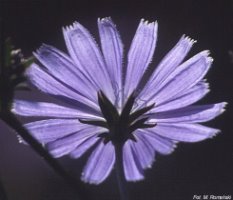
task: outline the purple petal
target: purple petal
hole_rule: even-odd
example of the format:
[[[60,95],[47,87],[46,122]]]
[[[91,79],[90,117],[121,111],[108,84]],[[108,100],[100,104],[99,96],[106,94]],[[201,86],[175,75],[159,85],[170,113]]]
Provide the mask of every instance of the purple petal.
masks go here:
[[[40,48],[35,54],[34,52],[34,54],[39,61],[48,69],[49,73],[55,77],[61,82],[65,83],[66,84],[70,87],[77,93],[91,100],[96,103],[97,103],[97,96],[96,94],[97,88],[91,84],[88,80],[83,74],[78,67],[77,68],[69,57],[68,57],[63,53],[55,48],[51,46],[43,44]]]
[[[136,87],[140,80],[143,74],[151,61],[152,57],[154,53],[157,37],[157,22],[149,23],[149,25],[147,21],[141,20],[131,45],[128,55],[128,62],[125,80],[125,98],[131,94]]]
[[[181,65],[172,73],[170,75],[165,81],[164,85],[156,95],[156,103],[161,104],[159,103],[165,102],[171,99],[176,95],[192,87],[200,81],[205,75],[211,66],[212,60],[208,55],[208,51],[203,51],[190,59]]]
[[[188,37],[186,37],[183,35],[176,45],[172,48],[170,52],[164,57],[156,69],[142,92],[142,95],[140,96],[143,96],[148,93],[152,93],[150,92],[155,90],[153,89],[156,88],[160,85],[161,85],[164,80],[172,73],[183,60],[187,54],[190,50],[194,42],[193,40]]]
[[[54,141],[48,143],[46,146],[50,153],[55,157],[60,157],[70,153],[74,150],[85,141],[89,138],[93,137],[97,137],[97,135],[101,132],[101,128],[92,127],[83,125],[83,128],[78,129],[77,131],[72,134],[65,135],[65,136]]]
[[[221,131],[217,130],[219,129],[210,128],[202,125],[196,124],[185,124],[179,123],[175,124],[169,123],[170,124],[164,123],[158,123],[153,129],[149,129],[152,131],[156,134],[160,135],[160,136],[168,138],[172,140],[186,142],[196,142],[204,140],[208,138],[211,138]]]
[[[63,99],[65,98],[69,103],[69,99],[71,99],[77,102],[88,105],[89,106],[97,111],[99,111],[99,106],[86,98],[85,98],[74,91],[67,85],[57,80],[46,72],[46,71],[41,68],[37,65],[33,63],[27,71],[27,75],[32,83],[39,89],[45,93],[50,94],[55,96],[59,99]]]
[[[159,123],[161,122],[170,123],[196,123],[205,122],[211,120],[219,115],[225,111],[224,108],[226,104],[227,103],[217,103],[219,104],[215,104],[196,106],[191,106],[179,109],[169,111],[165,112],[162,112],[150,115],[153,118]]]
[[[123,55],[123,46],[121,40],[120,35],[119,35],[115,25],[112,21],[111,18],[104,18],[102,19],[98,19],[98,24],[101,43],[102,49],[103,54],[106,62],[106,66],[112,82],[112,84],[114,88],[114,92],[116,93],[116,97],[118,98],[117,102],[121,102],[120,98],[119,91],[122,91],[122,65],[123,59],[122,61]]]
[[[137,142],[132,143],[132,148],[134,155],[138,160],[140,164],[142,169],[150,168],[155,158],[155,153],[154,149],[149,141],[144,136],[143,132],[140,132],[139,130],[135,132],[134,133],[135,137],[136,135]]]
[[[71,134],[80,130],[86,127],[88,125],[82,124],[81,125],[78,121],[78,119],[49,119],[47,120],[42,120],[29,123],[25,124],[25,126],[32,134],[32,135],[42,143],[46,143]]]
[[[166,155],[171,154],[174,150],[176,146],[176,142],[175,142],[171,140],[158,135],[154,133],[148,129],[147,130],[141,131],[141,133],[143,136],[151,145],[155,150],[156,151],[164,155]]]
[[[68,50],[72,58],[76,64],[89,80],[100,89],[114,102],[115,99],[111,82],[109,75],[102,56],[100,51],[94,40],[90,34],[87,29],[86,29],[79,23],[75,22],[72,26],[63,29],[64,36]]]
[[[201,82],[197,84],[189,89],[178,94],[168,101],[167,102],[163,102],[160,104],[156,104],[155,108],[151,111],[154,112],[160,112],[172,110],[184,107],[192,104],[203,98],[210,90],[209,89],[208,83],[202,82],[201,80]],[[150,103],[154,102],[157,99],[153,99]]]
[[[75,159],[79,158],[80,157],[97,142],[100,138],[95,136],[93,136],[89,138],[88,138],[75,148],[75,150],[74,150],[69,154],[70,156],[71,157]]]
[[[106,145],[102,142],[100,142],[100,143],[97,147],[93,152],[89,158],[87,163],[83,171],[82,176],[82,180],[86,182],[94,184],[98,184],[102,182],[107,178],[111,171],[115,162],[115,150],[113,144],[110,142],[109,141]]]
[[[152,89],[146,93],[144,91],[144,96],[138,98],[141,99],[145,103],[143,104],[148,104],[151,102],[155,103],[158,105],[165,103],[185,94],[193,87],[200,82],[210,68],[212,62],[212,58],[208,57],[208,51],[203,51],[188,60],[178,67],[170,74],[167,77],[161,84],[156,86],[152,91]],[[192,100],[189,101],[192,102]]]
[[[12,112],[19,115],[23,116],[27,116],[46,117],[67,118],[71,118],[94,119],[102,119],[102,118],[83,112],[79,111],[79,110],[67,107],[62,106],[57,104],[44,102],[33,102],[21,100],[15,100],[13,104]]]
[[[133,152],[133,145],[134,141],[130,140],[127,140],[124,145],[123,148],[123,164],[125,177],[127,181],[138,181],[144,179],[143,172],[141,165],[137,157],[136,158]]]

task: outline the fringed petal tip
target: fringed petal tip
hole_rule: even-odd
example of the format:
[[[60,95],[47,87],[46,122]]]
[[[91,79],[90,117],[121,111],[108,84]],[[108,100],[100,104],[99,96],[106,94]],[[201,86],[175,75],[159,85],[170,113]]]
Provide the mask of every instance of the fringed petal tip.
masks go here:
[[[224,112],[225,112],[226,109],[225,109],[228,104],[227,102],[224,102],[220,103],[216,103],[215,105],[217,106],[218,110],[215,117],[219,116],[220,115]]]
[[[209,50],[205,50],[199,53],[200,57],[201,57],[205,58],[206,62],[206,64],[211,65],[214,60],[211,56],[208,55],[210,55],[210,51]]]
[[[149,22],[149,21],[142,18],[140,21],[140,23],[138,27],[145,26],[147,26],[151,28],[154,28],[154,32],[157,32],[158,24],[158,22],[157,21]]]
[[[97,23],[108,23],[115,26],[113,27],[117,27],[116,26],[112,21],[111,17],[109,16],[110,17],[99,18],[97,19]]]
[[[84,172],[82,172],[81,177],[81,179],[84,183],[94,185],[98,185],[104,182],[107,177],[103,180],[99,179],[92,179],[86,176]]]
[[[27,144],[20,135],[16,135],[17,139],[20,144]]]
[[[73,23],[73,24],[62,27],[63,32],[70,31],[74,30],[79,23],[76,21],[74,22]]]
[[[205,82],[204,81],[203,85],[206,89],[206,94],[210,92],[210,87],[209,83]]]
[[[40,55],[44,55],[42,54],[46,52],[50,53],[48,51],[52,50],[55,48],[53,46],[43,43],[42,44],[36,51],[33,51],[33,54],[39,61]]]
[[[212,139],[217,136],[217,135],[221,133],[221,130],[217,129],[211,133],[210,134],[208,138],[208,139]]]
[[[199,82],[202,83],[203,83],[205,88],[208,90],[210,90],[210,86],[208,82],[207,83],[207,79],[204,79]]]
[[[84,183],[89,184],[97,185],[101,183],[98,182],[100,181],[92,180],[86,178],[84,173],[81,174],[81,179]]]
[[[70,32],[73,31],[78,28],[82,28],[80,27],[85,28],[78,22],[77,21],[73,22],[71,25],[63,26],[62,28],[63,34],[64,36],[66,32]]]
[[[28,144],[21,136],[17,134],[16,136],[19,144],[28,145]],[[39,143],[44,147],[45,147],[45,144],[43,143]]]
[[[165,154],[162,155],[169,155],[173,153],[176,149],[178,145],[179,142],[177,141],[172,141],[174,142],[172,146],[170,151]]]
[[[197,42],[197,41],[188,36],[187,36],[184,34],[183,34],[180,40],[184,42],[186,42],[190,44],[190,46],[191,46]]]
[[[90,179],[86,177],[84,173],[82,171],[81,178],[81,179],[84,183],[94,185],[98,185],[104,182],[105,180],[106,179],[102,180]]]
[[[12,104],[11,111],[12,113],[17,114],[18,113],[16,107],[16,105],[15,100]]]

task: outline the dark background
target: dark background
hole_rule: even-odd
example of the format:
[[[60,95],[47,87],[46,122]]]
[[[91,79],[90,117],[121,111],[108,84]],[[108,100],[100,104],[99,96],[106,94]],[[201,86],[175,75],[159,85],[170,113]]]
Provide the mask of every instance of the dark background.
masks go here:
[[[174,153],[168,156],[159,156],[151,169],[146,171],[146,179],[142,182],[126,184],[132,200],[186,200],[193,199],[193,195],[233,195],[233,138],[232,113],[233,59],[230,55],[233,50],[233,1],[227,0],[179,0],[129,1],[117,0],[101,1],[80,0],[68,1],[6,1],[0,0],[0,5],[5,13],[5,34],[11,37],[15,47],[21,48],[25,56],[29,56],[44,42],[66,51],[61,30],[62,26],[70,25],[76,20],[80,22],[90,30],[98,42],[98,35],[96,23],[98,17],[111,16],[117,25],[125,46],[126,53],[141,17],[150,21],[158,20],[159,26],[157,47],[154,60],[152,64],[156,64],[178,40],[183,33],[198,41],[189,55],[190,56],[204,49],[209,49],[214,60],[213,66],[207,76],[212,91],[199,103],[212,103],[224,101],[228,101],[227,111],[221,116],[206,125],[221,129],[222,133],[213,139],[194,144],[180,144]],[[9,200],[76,200],[74,193],[58,175],[54,173],[46,163],[27,146],[18,143],[15,133],[0,120],[0,179],[6,190]],[[88,190],[93,200],[115,200],[119,199],[114,172],[104,183],[98,186],[88,186]],[[81,159],[73,160],[66,157],[59,159],[62,165],[78,180],[88,155]],[[34,90],[31,94],[25,92],[15,94],[19,98],[28,99],[32,98],[47,99],[47,97]]]

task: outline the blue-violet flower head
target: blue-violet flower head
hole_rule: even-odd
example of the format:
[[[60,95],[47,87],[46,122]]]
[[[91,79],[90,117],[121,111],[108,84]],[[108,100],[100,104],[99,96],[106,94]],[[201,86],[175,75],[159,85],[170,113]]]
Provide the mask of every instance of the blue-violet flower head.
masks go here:
[[[211,65],[212,61],[208,51],[202,51],[186,61],[183,61],[193,45],[194,41],[183,35],[176,45],[169,51],[156,68],[152,66],[148,67],[152,59],[156,45],[157,35],[157,22],[148,23],[147,21],[141,20],[131,44],[127,57],[127,62],[123,62],[123,44],[115,25],[110,18],[97,19],[102,52],[87,29],[77,22],[63,29],[64,38],[68,51],[68,55],[49,45],[42,45],[35,54],[39,64],[33,63],[27,71],[27,76],[34,85],[43,92],[59,100],[62,103],[36,102],[21,100],[15,100],[13,110],[17,114],[24,116],[46,117],[46,119],[25,124],[26,128],[30,131],[32,135],[42,143],[54,157],[60,157],[68,154],[73,158],[78,158],[92,147],[92,152],[82,173],[82,180],[89,183],[98,184],[102,182],[108,177],[116,162],[117,152],[121,154],[122,160],[122,167],[126,181],[138,181],[144,178],[144,169],[151,167],[157,153],[166,155],[172,153],[178,142],[198,142],[215,136],[220,130],[198,124],[211,120],[223,112],[225,103],[202,105],[192,105],[206,95],[209,91],[208,84],[204,78]]]

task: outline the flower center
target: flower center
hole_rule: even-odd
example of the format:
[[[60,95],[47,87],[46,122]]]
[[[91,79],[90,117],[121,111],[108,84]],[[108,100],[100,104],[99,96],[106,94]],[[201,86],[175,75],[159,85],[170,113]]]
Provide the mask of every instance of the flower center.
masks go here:
[[[98,91],[98,102],[105,121],[99,120],[79,120],[81,123],[98,126],[106,128],[108,131],[99,134],[99,138],[100,137],[104,138],[104,142],[112,141],[115,144],[123,144],[126,140],[131,139],[135,141],[137,140],[132,133],[137,129],[150,128],[156,126],[156,123],[147,123],[148,117],[143,115],[154,107],[154,104],[135,111],[131,113],[131,111],[135,102],[135,92],[132,93],[125,104],[123,109],[121,113],[118,112],[116,108],[111,102],[105,95],[102,91]]]

